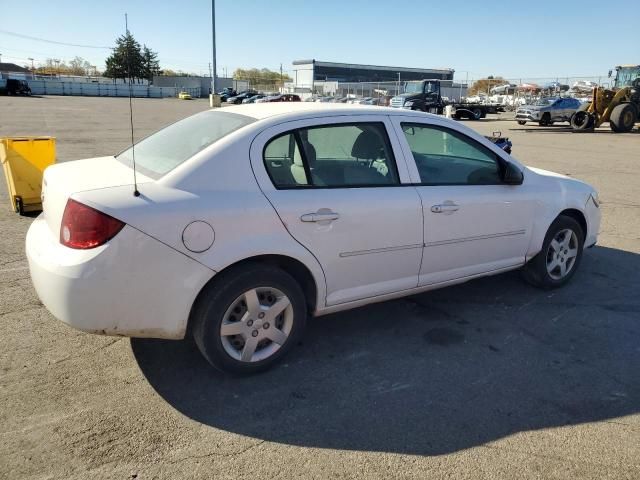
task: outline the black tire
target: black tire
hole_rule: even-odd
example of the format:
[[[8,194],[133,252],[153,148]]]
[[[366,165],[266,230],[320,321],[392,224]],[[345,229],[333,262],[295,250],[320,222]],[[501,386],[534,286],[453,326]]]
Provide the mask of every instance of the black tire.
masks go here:
[[[611,130],[617,133],[626,133],[632,130],[638,117],[638,113],[635,106],[630,103],[623,103],[625,104],[620,104],[614,107],[610,116],[610,126]]]
[[[517,120],[518,125],[524,126],[524,125],[528,122],[519,120],[518,122]]]
[[[595,120],[593,115],[583,110],[578,110],[580,111],[575,112],[571,118],[570,123],[573,130],[578,131],[586,131],[590,130],[594,128]]]
[[[585,233],[579,223],[570,216],[560,215],[551,225],[548,230],[543,243],[541,251],[523,267],[522,272],[524,279],[529,283],[537,287],[545,289],[551,289],[560,287],[568,283],[578,269],[582,257]],[[553,258],[554,252],[551,246],[552,241],[564,230],[569,230],[575,233],[576,241],[577,254],[573,263],[570,268],[562,278],[554,278],[549,272],[547,266],[548,261]]]
[[[195,303],[190,320],[191,331],[196,344],[203,355],[214,367],[226,373],[237,374],[250,374],[267,370],[280,360],[300,339],[305,328],[307,312],[305,296],[299,284],[287,273],[275,267],[262,264],[247,264],[222,273],[205,287]],[[236,300],[251,289],[267,287],[279,290],[287,296],[291,304],[293,315],[292,326],[287,338],[277,351],[267,358],[253,362],[245,362],[232,357],[223,346],[221,327],[225,314]]]
[[[480,120],[482,117],[482,113],[483,113],[482,109],[475,107],[472,111],[472,116],[471,118],[475,120]]]
[[[550,113],[546,112],[547,113],[544,113],[539,123],[540,126],[547,126],[551,125],[552,122],[551,121]]]
[[[459,120],[463,118],[461,114],[457,112],[454,114],[454,118],[457,120]]]

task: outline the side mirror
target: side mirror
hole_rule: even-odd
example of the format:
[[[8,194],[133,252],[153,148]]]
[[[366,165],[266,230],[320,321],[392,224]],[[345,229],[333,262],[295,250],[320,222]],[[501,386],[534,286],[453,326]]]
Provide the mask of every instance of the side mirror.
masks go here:
[[[508,185],[521,185],[524,179],[524,175],[520,169],[510,162],[506,162],[503,179],[503,182]]]

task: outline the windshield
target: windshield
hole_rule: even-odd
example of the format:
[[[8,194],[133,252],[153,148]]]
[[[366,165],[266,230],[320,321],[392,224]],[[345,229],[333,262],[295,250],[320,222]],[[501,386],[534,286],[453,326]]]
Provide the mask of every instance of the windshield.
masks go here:
[[[418,93],[422,93],[422,82],[407,82],[405,85],[405,93],[412,94]]]
[[[556,100],[556,98],[541,98],[534,103],[534,105],[539,106],[543,106],[552,105]]]
[[[618,70],[615,85],[618,89],[619,88],[627,86],[632,86],[633,81],[638,78],[640,78],[640,66],[636,66],[634,67],[622,67]]]
[[[234,131],[255,121],[255,119],[248,117],[231,113],[215,111],[205,111],[177,122],[145,138],[130,148],[117,155],[117,159],[128,166],[132,166],[132,154],[135,153],[136,168],[142,173],[152,178],[159,178],[207,147]]]

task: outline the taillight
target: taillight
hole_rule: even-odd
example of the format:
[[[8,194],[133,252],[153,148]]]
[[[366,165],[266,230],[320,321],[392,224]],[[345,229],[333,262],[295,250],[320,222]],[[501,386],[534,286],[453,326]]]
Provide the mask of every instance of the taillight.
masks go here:
[[[70,198],[66,205],[62,220],[60,232],[60,243],[68,247],[76,249],[90,249],[102,245],[111,239],[124,227],[124,223],[106,214],[85,205]]]

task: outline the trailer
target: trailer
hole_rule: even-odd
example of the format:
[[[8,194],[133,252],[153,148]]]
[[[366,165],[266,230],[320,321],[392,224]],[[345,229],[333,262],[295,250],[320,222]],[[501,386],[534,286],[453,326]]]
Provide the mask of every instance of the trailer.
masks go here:
[[[393,97],[390,102],[391,107],[422,111],[437,114],[443,114],[446,106],[451,106],[453,118],[460,119],[465,118],[476,120],[483,118],[490,113],[496,113],[503,110],[503,106],[496,104],[470,103],[466,102],[450,101],[442,97],[442,88],[440,79],[426,79],[419,81],[413,81],[405,83],[405,93]]]

